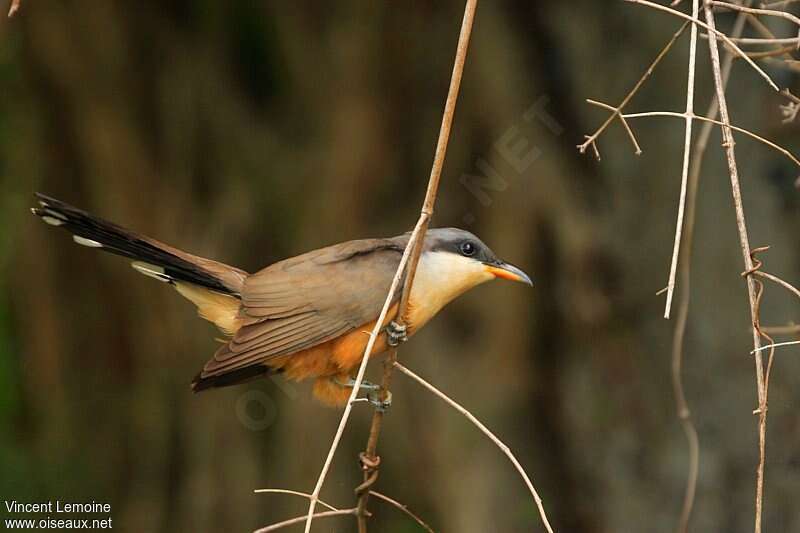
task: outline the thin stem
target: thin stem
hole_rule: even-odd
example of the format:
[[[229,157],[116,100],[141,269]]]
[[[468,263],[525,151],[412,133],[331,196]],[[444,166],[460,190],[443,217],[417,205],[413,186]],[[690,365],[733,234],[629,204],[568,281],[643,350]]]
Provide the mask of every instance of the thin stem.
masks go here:
[[[410,252],[410,257],[398,308],[397,319],[402,324],[406,324],[410,295],[430,218],[433,214],[457,102],[477,6],[477,0],[466,0],[449,88],[446,100],[433,162],[426,193],[417,227],[419,234],[418,239],[410,240],[405,252]],[[375,466],[364,469],[364,481],[359,488],[357,511],[358,533],[367,533],[367,515],[366,510],[369,497],[369,489],[378,478],[378,461],[370,461]],[[371,459],[375,457],[384,414],[382,411],[376,409],[373,414],[370,430],[364,457]],[[394,362],[397,358],[397,349],[392,349],[388,355],[388,361],[384,366],[381,391],[384,399],[390,389]]]
[[[792,293],[800,299],[800,290],[789,283],[778,277],[768,273],[759,270],[755,270],[752,274],[769,280],[783,287]]]
[[[704,6],[704,10],[709,29],[709,47],[717,99],[719,105],[720,117],[723,123],[722,132],[733,196],[738,232],[746,271],[750,273],[753,269],[752,251],[750,246],[740,187],[734,142],[721,70],[714,13],[711,4],[707,2]],[[759,403],[759,463],[757,471],[755,506],[755,533],[761,533],[766,434],[767,399],[763,362],[763,358],[760,351],[761,341],[757,325],[759,321],[758,312],[758,293],[753,276],[746,276],[747,290],[751,314],[753,343],[756,351],[755,356],[757,388]]]
[[[307,520],[307,515],[303,515],[297,517],[273,524],[257,530],[253,533],[267,533],[281,529],[290,526],[301,523]],[[356,514],[356,508],[348,509],[341,510],[320,512],[313,515],[313,518],[322,518],[339,516],[354,515]]]
[[[676,227],[670,271],[667,289],[664,317],[669,320],[672,306],[683,228],[691,150],[692,131],[694,112],[694,102],[696,63],[697,39],[698,32],[697,25],[693,23],[691,30],[688,71],[687,90],[685,113],[685,126],[684,149],[682,167],[680,196],[678,208]],[[696,20],[699,15],[699,0],[693,0],[692,9],[692,18]]]
[[[628,2],[645,6],[668,13],[691,22],[706,29],[715,42],[717,38],[721,39],[749,64],[775,91],[781,90],[766,73],[751,59],[724,33],[719,31],[710,22],[704,23],[696,18],[666,6],[652,2],[648,0],[624,0]],[[706,5],[706,9],[710,9],[710,6]],[[708,22],[708,15],[706,19]]]
[[[800,18],[790,13],[784,11],[767,9],[761,9],[753,8],[722,1],[713,0],[709,0],[711,5],[716,7],[720,7],[731,10],[756,15],[762,15],[783,18],[790,21],[799,26],[800,26]]]
[[[471,413],[466,409],[430,383],[409,369],[398,363],[393,365],[401,372],[416,381],[465,417],[491,440],[507,457],[524,481],[536,504],[543,523],[548,533],[554,533],[548,519],[542,501],[531,480],[509,447],[502,441]]]
[[[278,489],[269,488],[265,489],[257,489],[253,491],[256,493],[264,493],[283,494],[292,495],[296,496],[303,497],[310,500],[312,497],[312,495],[307,493],[291,490],[285,489]],[[334,511],[338,511],[339,509],[321,500],[317,500],[319,504],[328,509]]]
[[[800,166],[800,160],[790,152],[784,148],[746,129],[729,124],[728,127],[732,130],[746,135],[766,145],[782,154],[792,161],[795,165]],[[625,118],[630,119],[649,117],[668,117],[683,118],[683,113],[671,112],[654,111],[648,112],[625,114]],[[723,122],[707,117],[694,116],[695,120],[722,126]]]
[[[433,529],[419,517],[415,514],[405,505],[381,493],[374,491],[369,491],[370,495],[384,501],[397,508],[415,521],[429,533],[435,533]]]
[[[671,49],[680,36],[682,35],[688,25],[688,22],[682,25],[673,35],[669,42],[662,49],[651,63],[637,82],[622,101],[618,107],[612,109],[615,111],[606,120],[593,134],[587,137],[585,142],[578,146],[580,153],[584,153],[590,145],[594,148],[597,159],[599,159],[599,152],[596,146],[596,141],[616,117],[620,115],[623,109],[637,93],[644,83],[652,74],[658,65]],[[638,143],[634,144],[638,147]]]
[[[687,533],[695,499],[700,459],[700,448],[697,430],[693,422],[684,387],[682,374],[685,338],[688,321],[691,298],[691,261],[696,217],[697,197],[700,176],[711,133],[719,110],[716,99],[713,99],[706,114],[710,118],[703,122],[695,144],[688,184],[686,214],[683,243],[684,253],[679,267],[680,283],[680,300],[674,329],[671,359],[671,375],[677,414],[687,441],[689,460],[685,491],[677,531],[681,533]],[[722,72],[723,84],[727,86],[735,56],[732,51],[728,51],[723,61]],[[732,35],[739,36],[744,31],[746,16],[740,15],[735,22]]]
[[[424,216],[417,224],[410,238],[409,243],[402,256],[381,312],[371,333],[354,382],[351,394],[345,408],[332,443],[314,489],[310,500],[308,512],[306,516],[305,533],[309,533],[314,516],[314,510],[318,501],[321,490],[331,465],[345,428],[365,374],[367,363],[379,333],[386,318],[398,287],[411,252],[411,244],[419,237],[423,222]]]

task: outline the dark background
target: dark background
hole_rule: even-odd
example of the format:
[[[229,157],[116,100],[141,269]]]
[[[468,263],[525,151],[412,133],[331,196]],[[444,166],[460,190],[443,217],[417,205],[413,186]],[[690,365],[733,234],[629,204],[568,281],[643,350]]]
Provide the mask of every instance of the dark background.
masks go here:
[[[134,272],[121,259],[79,247],[29,214],[33,191],[42,191],[169,243],[252,271],[300,252],[347,239],[398,234],[412,227],[424,194],[463,9],[462,2],[259,2],[242,0],[49,2],[24,0],[20,14],[0,23],[0,489],[3,499],[111,502],[115,528],[124,531],[245,531],[305,512],[306,502],[290,496],[253,494],[257,487],[312,489],[341,413],[313,403],[308,385],[267,381],[194,396],[189,380],[215,349],[217,332],[172,291]],[[673,238],[684,127],[676,118],[634,122],[645,153],[637,158],[618,123],[601,140],[602,162],[578,154],[575,146],[607,116],[583,98],[619,102],[680,23],[671,17],[618,1],[552,2],[529,0],[480,3],[434,223],[472,229],[501,256],[532,274],[534,288],[500,282],[481,287],[454,303],[400,352],[402,360],[474,412],[508,443],[531,474],[558,532],[669,532],[676,526],[686,475],[687,447],[675,414],[669,374],[672,322],[661,319]],[[715,132],[701,181],[685,371],[687,394],[699,431],[702,452],[693,531],[746,532],[752,529],[756,454],[756,393],[747,302],[727,172]],[[448,532],[539,531],[539,517],[524,486],[502,454],[464,419],[400,375],[380,446],[383,462],[378,489],[409,505],[439,530]],[[752,245],[771,244],[766,269],[793,282],[799,278],[797,169],[783,157],[741,136],[738,147]],[[800,354],[787,347],[777,354],[770,392],[764,521],[766,531],[800,531]],[[744,64],[736,62],[729,94],[734,121],[796,150],[799,129],[780,123],[779,98]],[[322,496],[336,506],[351,506],[371,410],[357,406]],[[683,110],[687,41],[685,36],[630,106],[630,110]],[[763,308],[765,326],[797,321],[797,301],[769,286]],[[372,530],[398,533],[418,530],[395,510],[373,501]],[[705,111],[711,94],[707,47],[700,41],[697,110]],[[325,519],[314,531],[352,531],[350,519]],[[517,143],[532,157],[522,162],[504,154],[503,147]],[[782,86],[793,86],[795,75],[765,63]],[[793,28],[776,24],[775,30],[793,36]],[[474,176],[495,177],[485,187]]]

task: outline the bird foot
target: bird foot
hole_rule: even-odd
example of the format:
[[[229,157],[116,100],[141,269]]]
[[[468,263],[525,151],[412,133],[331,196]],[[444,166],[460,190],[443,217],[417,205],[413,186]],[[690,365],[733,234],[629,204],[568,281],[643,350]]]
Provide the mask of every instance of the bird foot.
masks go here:
[[[366,380],[362,380],[358,389],[370,392],[380,391],[380,385],[375,384]],[[355,380],[350,376],[346,382],[341,382],[338,378],[334,378],[333,381],[340,386],[348,388],[353,388],[355,384]]]
[[[408,340],[407,330],[407,326],[398,323],[392,320],[385,328],[387,336],[387,344],[392,347],[397,347],[400,343]]]
[[[383,389],[379,387],[377,390],[373,390],[367,393],[367,400],[378,412],[386,412],[392,404],[392,393],[388,390],[383,391]],[[382,397],[382,392],[386,393],[383,399]]]
[[[387,390],[385,393],[385,399],[382,399],[382,386],[368,381],[362,381],[358,389],[368,392],[366,398],[357,401],[366,401],[372,405],[377,411],[384,412],[392,405],[392,392]],[[336,378],[332,378],[334,382],[341,387],[351,388],[355,385],[355,381],[351,376],[345,383]]]

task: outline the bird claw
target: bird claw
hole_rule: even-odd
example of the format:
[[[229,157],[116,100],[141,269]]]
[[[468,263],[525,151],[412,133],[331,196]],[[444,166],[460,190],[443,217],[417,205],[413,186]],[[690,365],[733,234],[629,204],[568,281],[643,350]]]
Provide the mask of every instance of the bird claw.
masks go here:
[[[387,336],[387,344],[392,347],[397,347],[400,343],[408,340],[407,330],[407,326],[398,323],[392,320],[385,328]]]
[[[368,392],[366,398],[357,399],[356,401],[366,401],[372,405],[377,410],[381,412],[386,412],[392,403],[392,395],[391,391],[385,390],[385,399],[381,398],[383,389],[380,385],[367,381],[362,381],[358,389]],[[351,376],[346,382],[342,382],[335,378],[333,380],[336,384],[343,387],[351,388],[355,385],[355,381]]]
[[[365,380],[360,383],[359,389],[372,393],[380,390],[381,386]],[[336,378],[334,378],[334,382],[340,386],[348,388],[353,388],[355,384],[355,380],[351,376],[347,381],[343,383]]]
[[[390,390],[385,390],[385,398],[381,399],[383,389],[379,387],[375,390],[372,390],[367,393],[367,400],[378,412],[386,412],[392,404],[392,394]]]

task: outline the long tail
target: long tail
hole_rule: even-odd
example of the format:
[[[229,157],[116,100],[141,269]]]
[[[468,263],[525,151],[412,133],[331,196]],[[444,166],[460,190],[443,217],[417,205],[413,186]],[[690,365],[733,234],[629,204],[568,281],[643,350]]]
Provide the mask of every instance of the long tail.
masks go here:
[[[136,260],[131,265],[138,271],[153,278],[176,285],[181,292],[180,282],[196,285],[215,292],[239,298],[243,282],[248,274],[242,270],[211,260],[191,255],[153,239],[140,235],[53,198],[37,193],[40,206],[31,211],[48,224],[60,227],[72,233],[74,242],[86,246],[96,248]],[[184,293],[190,299],[195,299]]]

